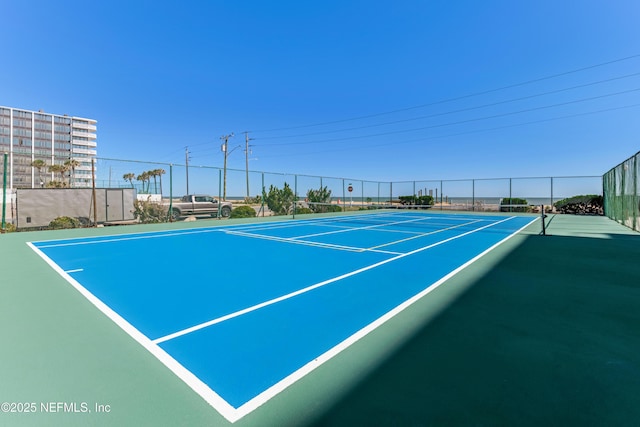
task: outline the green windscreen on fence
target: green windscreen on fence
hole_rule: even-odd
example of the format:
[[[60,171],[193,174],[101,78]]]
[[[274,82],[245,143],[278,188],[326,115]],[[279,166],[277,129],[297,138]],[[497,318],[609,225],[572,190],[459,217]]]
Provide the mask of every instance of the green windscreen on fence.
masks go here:
[[[638,180],[640,176],[640,152],[624,161],[606,173],[603,178],[604,205],[605,215],[636,231],[640,231],[640,184]]]

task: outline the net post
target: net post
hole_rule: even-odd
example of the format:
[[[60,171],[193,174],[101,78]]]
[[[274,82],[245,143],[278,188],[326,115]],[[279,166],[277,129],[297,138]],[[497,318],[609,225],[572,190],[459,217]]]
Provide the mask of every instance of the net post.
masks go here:
[[[544,204],[542,204],[541,207],[541,213],[542,231],[542,235],[545,236],[546,236],[546,225],[545,221],[546,217]]]

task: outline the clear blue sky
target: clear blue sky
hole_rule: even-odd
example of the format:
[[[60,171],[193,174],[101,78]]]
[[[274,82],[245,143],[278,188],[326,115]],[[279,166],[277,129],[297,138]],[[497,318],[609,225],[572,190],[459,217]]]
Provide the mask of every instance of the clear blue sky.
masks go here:
[[[234,132],[229,148],[244,144],[244,130],[253,138],[250,169],[377,180],[399,180],[602,174],[640,149],[640,4],[637,0],[619,1],[496,0],[476,1],[202,1],[198,2],[37,0],[0,2],[0,105],[92,118],[98,120],[98,154],[102,157],[184,163],[186,145],[191,153],[191,164],[222,166],[221,136]],[[229,157],[230,168],[244,169],[244,152],[238,148]]]

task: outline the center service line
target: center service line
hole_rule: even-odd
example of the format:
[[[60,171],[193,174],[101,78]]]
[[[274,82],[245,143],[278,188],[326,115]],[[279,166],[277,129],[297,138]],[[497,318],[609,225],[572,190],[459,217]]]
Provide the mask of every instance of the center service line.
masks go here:
[[[192,326],[162,337],[152,340],[153,343],[159,344],[205,328],[260,309],[294,297],[299,295],[335,282],[364,272],[397,260],[429,249],[465,236],[482,230],[512,219],[516,217],[509,217],[502,220],[464,233],[403,254],[379,262],[342,275],[334,278],[323,281],[299,290],[229,314],[215,319]]]

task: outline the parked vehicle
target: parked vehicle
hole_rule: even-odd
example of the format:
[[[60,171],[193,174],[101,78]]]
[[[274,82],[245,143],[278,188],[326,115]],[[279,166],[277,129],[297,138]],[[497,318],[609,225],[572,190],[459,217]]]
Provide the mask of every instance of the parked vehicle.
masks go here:
[[[181,198],[179,202],[173,202],[170,206],[170,213],[173,220],[177,220],[181,217],[192,215],[209,215],[213,217],[218,216],[218,211],[220,211],[220,216],[225,218],[229,217],[232,209],[232,204],[229,202],[220,202],[214,197],[206,195],[186,195]],[[169,208],[169,203],[164,204]]]

